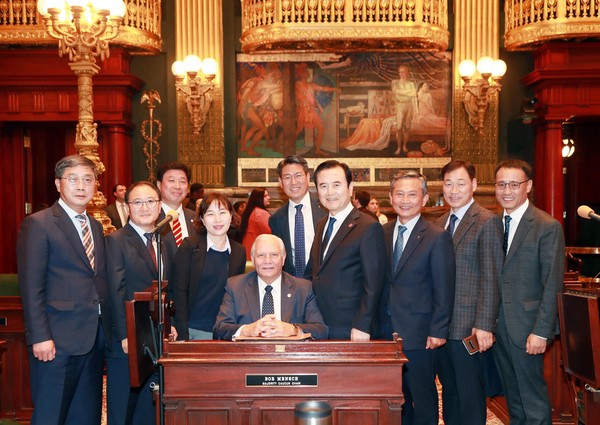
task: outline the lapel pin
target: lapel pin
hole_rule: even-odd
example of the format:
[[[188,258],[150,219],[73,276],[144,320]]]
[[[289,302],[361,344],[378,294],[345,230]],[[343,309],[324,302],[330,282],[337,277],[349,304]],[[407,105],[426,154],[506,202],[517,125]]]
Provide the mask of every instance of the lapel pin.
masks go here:
[[[291,298],[291,294],[289,292],[287,295],[288,298]]]
[[[351,223],[347,225],[349,226],[347,227],[351,228],[355,225],[352,223]]]

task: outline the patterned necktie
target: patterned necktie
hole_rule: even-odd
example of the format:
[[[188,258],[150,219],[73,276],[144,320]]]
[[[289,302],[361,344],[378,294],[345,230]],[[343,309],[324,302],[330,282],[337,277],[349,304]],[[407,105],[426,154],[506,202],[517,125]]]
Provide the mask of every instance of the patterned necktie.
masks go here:
[[[88,259],[91,266],[93,270],[95,266],[95,252],[93,244],[92,237],[87,221],[85,216],[81,214],[74,216],[79,221],[81,228],[83,245]]]
[[[327,229],[321,245],[321,256],[323,257],[333,231],[334,224],[336,220],[334,217],[330,217]]]
[[[128,219],[128,213],[126,205],[124,203],[120,204],[120,205],[122,216],[122,224],[124,225],[127,223]]]
[[[273,297],[271,292],[274,288],[270,285],[265,286],[265,293],[263,298],[262,313],[262,317],[263,317],[268,314],[274,314],[274,304]]]
[[[302,204],[300,204],[295,207],[296,209],[295,221],[294,236],[295,272],[295,276],[302,277],[304,273],[306,265],[305,256],[305,242],[304,223],[304,219],[302,211]]]
[[[450,218],[449,223],[446,229],[451,235],[453,235],[455,228],[456,220],[457,222],[458,218],[455,214],[451,214]]]
[[[510,225],[510,221],[513,219],[509,216],[507,215],[504,217],[505,223],[504,237],[503,244],[503,250],[506,257],[508,250],[509,233]]]
[[[153,234],[151,233],[143,233],[146,238],[146,245],[151,257],[155,267],[156,270],[157,268],[157,259],[155,250],[153,244]]]
[[[392,272],[395,272],[397,270],[403,250],[403,234],[408,228],[399,224],[398,231],[396,241],[394,246],[393,257],[393,268]]]
[[[181,244],[183,239],[182,234],[181,224],[178,218],[177,218],[173,220],[172,231],[178,248]]]

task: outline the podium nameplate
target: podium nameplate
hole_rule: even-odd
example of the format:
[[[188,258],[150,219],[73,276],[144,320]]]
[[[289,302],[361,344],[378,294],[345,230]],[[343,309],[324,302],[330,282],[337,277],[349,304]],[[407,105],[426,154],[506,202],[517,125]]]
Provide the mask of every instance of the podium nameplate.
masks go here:
[[[265,387],[269,386],[274,387],[318,387],[318,374],[246,374],[246,387]]]

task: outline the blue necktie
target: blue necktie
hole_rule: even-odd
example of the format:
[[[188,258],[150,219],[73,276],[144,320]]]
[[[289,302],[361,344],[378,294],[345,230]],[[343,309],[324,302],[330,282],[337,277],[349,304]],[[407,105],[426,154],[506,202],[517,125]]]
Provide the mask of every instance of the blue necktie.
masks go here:
[[[300,205],[296,205],[295,225],[294,232],[294,250],[295,256],[294,260],[295,264],[295,276],[302,277],[304,273],[306,265],[305,254],[305,243],[304,220],[302,210],[302,204],[298,204]]]
[[[453,235],[455,228],[456,220],[457,222],[458,218],[455,214],[451,214],[449,223],[446,229],[451,235]]]
[[[507,255],[508,247],[509,234],[510,224],[509,224],[512,219],[510,216],[507,215],[504,217],[505,223],[504,237],[503,244],[503,249],[505,256]]]
[[[274,288],[270,285],[265,286],[265,293],[263,299],[262,311],[262,315],[261,316],[263,317],[268,314],[274,314],[274,304],[273,297],[271,292]]]
[[[334,224],[336,220],[334,217],[330,217],[327,229],[321,245],[321,256],[323,257],[328,244],[331,237],[331,235],[333,231]]]
[[[402,225],[399,225],[397,238],[394,246],[393,257],[393,268],[392,272],[395,272],[397,270],[403,250],[403,234],[408,228]]]

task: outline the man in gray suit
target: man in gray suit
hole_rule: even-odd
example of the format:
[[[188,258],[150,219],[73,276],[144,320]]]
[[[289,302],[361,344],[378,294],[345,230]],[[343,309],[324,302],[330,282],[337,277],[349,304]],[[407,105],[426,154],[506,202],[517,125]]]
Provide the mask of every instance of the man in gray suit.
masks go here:
[[[487,416],[485,386],[483,372],[484,362],[483,353],[492,347],[494,331],[498,313],[499,301],[498,280],[503,261],[502,248],[502,228],[495,215],[474,200],[473,195],[477,187],[474,165],[466,161],[454,160],[444,166],[441,173],[445,201],[452,209],[437,220],[437,224],[445,228],[452,236],[456,262],[456,280],[454,305],[447,343],[440,350],[438,375],[442,385],[443,411],[444,422],[448,425],[485,425]],[[476,338],[480,352],[470,356],[461,340],[472,335]]]
[[[277,167],[280,185],[289,199],[289,202],[275,212],[268,220],[273,234],[281,238],[288,253],[284,266],[284,271],[298,277],[303,277],[308,262],[310,258],[310,253],[318,222],[327,215],[327,211],[320,207],[318,196],[309,192],[310,175],[307,161],[302,157],[295,155],[290,155],[282,160]]]
[[[561,224],[551,216],[535,207],[528,201],[528,194],[533,187],[531,166],[522,160],[507,160],[497,166],[495,176],[496,198],[504,210],[502,216],[504,231],[503,246],[505,257],[500,279],[500,308],[496,333],[497,341],[494,347],[494,356],[500,373],[509,410],[511,425],[552,424],[551,407],[546,383],[544,379],[544,353],[557,330],[557,293],[561,292],[563,284],[565,242]]]
[[[226,285],[224,297],[215,323],[214,332],[216,339],[232,339],[236,337],[283,337],[294,336],[303,332],[312,334],[314,339],[327,339],[328,331],[318,307],[311,283],[305,279],[297,278],[282,271],[286,256],[284,245],[281,239],[271,234],[262,234],[257,237],[251,249],[251,257],[256,270],[250,273],[229,278]]]

